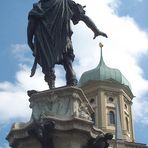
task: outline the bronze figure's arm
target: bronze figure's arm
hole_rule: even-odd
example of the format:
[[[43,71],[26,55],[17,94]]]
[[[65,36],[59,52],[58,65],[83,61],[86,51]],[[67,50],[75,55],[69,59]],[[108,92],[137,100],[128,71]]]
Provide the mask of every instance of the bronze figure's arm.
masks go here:
[[[80,20],[82,20],[94,33],[94,38],[92,39],[94,39],[98,36],[100,35],[107,38],[107,37],[106,33],[100,31],[89,17],[84,14],[82,16],[81,14]]]
[[[85,10],[83,9],[87,6],[83,6],[74,2],[75,1],[69,1],[70,5],[71,8],[74,13],[73,17],[72,18],[73,24],[76,25],[79,21],[83,21],[87,26],[89,28],[94,32],[94,36],[93,40],[94,39],[98,36],[100,35],[107,38],[107,37],[106,33],[103,32],[98,29],[94,23],[89,17],[85,15]]]

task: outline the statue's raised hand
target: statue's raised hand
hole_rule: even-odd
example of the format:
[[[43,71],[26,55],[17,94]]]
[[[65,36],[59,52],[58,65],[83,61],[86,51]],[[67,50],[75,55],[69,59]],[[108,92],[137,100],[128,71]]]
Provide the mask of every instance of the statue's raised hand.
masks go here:
[[[103,32],[99,31],[98,31],[96,32],[95,32],[94,36],[93,40],[94,39],[98,36],[102,36],[108,38],[107,34]]]

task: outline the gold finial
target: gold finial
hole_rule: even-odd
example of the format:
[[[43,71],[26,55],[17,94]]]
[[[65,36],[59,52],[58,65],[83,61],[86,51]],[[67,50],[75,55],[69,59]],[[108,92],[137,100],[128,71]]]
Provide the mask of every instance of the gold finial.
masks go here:
[[[103,59],[102,50],[103,45],[100,41],[99,45],[101,49],[101,59]]]
[[[102,50],[103,45],[100,41],[99,45]]]

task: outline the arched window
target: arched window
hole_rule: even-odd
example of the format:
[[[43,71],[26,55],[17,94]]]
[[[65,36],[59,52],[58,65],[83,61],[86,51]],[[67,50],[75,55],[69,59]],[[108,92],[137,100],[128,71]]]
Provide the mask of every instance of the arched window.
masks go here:
[[[126,117],[125,116],[126,126],[127,131],[129,131],[129,127],[128,118]]]
[[[115,115],[113,111],[110,111],[109,114],[109,123],[111,124],[115,124]]]

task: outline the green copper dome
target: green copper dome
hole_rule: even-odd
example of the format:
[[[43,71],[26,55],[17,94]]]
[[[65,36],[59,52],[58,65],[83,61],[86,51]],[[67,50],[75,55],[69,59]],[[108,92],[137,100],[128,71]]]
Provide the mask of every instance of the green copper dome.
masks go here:
[[[131,86],[129,82],[122,74],[118,69],[111,68],[107,66],[106,65],[103,59],[102,52],[102,47],[101,50],[101,56],[99,65],[94,69],[84,72],[81,77],[78,85],[81,87],[82,86],[86,84],[87,82],[92,80],[101,81],[112,79],[120,83],[121,84],[122,84],[129,87],[131,90]]]

